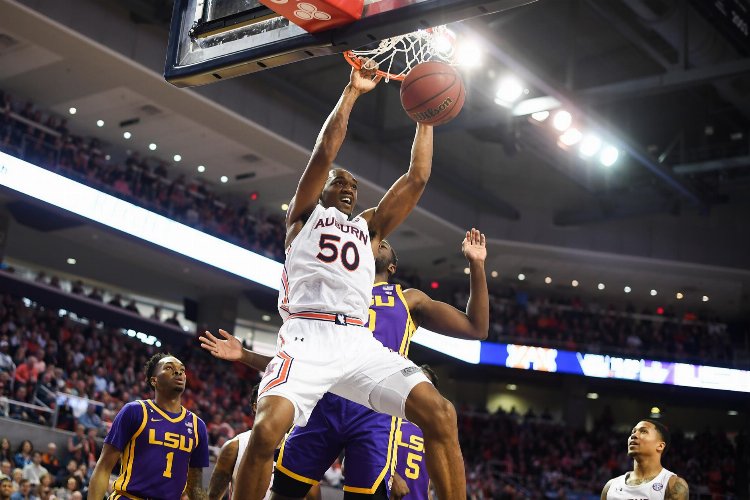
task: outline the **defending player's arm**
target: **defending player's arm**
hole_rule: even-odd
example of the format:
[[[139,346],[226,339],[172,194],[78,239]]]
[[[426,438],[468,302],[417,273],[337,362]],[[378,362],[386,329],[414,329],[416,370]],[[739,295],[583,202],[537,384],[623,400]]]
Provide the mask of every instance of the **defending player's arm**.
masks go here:
[[[208,496],[209,500],[221,500],[226,492],[231,481],[236,461],[238,457],[239,443],[238,439],[233,439],[224,444],[217,459],[215,467],[210,479],[208,491]]]
[[[665,500],[688,500],[689,496],[689,488],[687,482],[682,478],[674,474],[668,481],[667,490],[665,494]]]
[[[109,480],[113,469],[120,458],[121,451],[110,444],[104,443],[102,450],[91,477],[87,497],[88,500],[102,500],[106,495],[109,485]]]
[[[224,330],[219,329],[220,335],[225,338],[222,340],[207,331],[199,339],[201,346],[215,357],[230,361],[238,361],[250,367],[262,372],[273,358],[269,356],[257,353],[251,350],[243,348],[241,341]]]
[[[400,500],[410,493],[410,490],[404,479],[394,470],[392,477],[392,482],[390,488],[391,492],[390,493],[389,500]]]
[[[614,479],[610,479],[605,485],[602,491],[601,495],[600,500],[606,500],[609,489],[613,480]]]
[[[188,471],[187,485],[185,490],[190,500],[206,500],[208,497],[207,491],[202,487],[202,475],[203,473],[202,468],[195,468],[191,467]]]
[[[304,220],[312,211],[316,205],[327,178],[329,170],[335,159],[345,138],[347,130],[349,117],[354,104],[359,96],[375,88],[380,79],[375,74],[375,69],[365,69],[366,63],[361,70],[352,69],[349,83],[344,90],[337,104],[324,124],[315,143],[311,157],[301,177],[296,192],[289,205],[286,218],[287,229],[292,228],[295,224]]]
[[[416,206],[425,188],[431,173],[433,149],[433,126],[418,123],[412,148],[410,165],[407,173],[401,176],[386,193],[377,207],[366,210],[360,215],[367,221],[371,234],[371,241],[375,252],[380,241],[388,236],[396,227],[402,223]]]
[[[446,303],[433,300],[423,292],[415,289],[409,289],[404,292],[413,318],[417,324],[441,334],[453,337],[470,339],[483,340],[487,338],[489,326],[489,306],[487,282],[484,265],[487,253],[485,235],[473,228],[467,234],[462,243],[462,250],[469,263],[470,275],[470,295],[465,313]]]

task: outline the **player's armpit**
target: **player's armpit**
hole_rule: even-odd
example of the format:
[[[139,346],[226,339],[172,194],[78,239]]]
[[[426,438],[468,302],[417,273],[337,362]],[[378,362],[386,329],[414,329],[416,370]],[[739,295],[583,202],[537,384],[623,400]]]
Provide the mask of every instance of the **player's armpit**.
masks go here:
[[[187,485],[185,490],[190,500],[207,500],[208,496],[207,492],[202,486],[202,478],[203,468],[190,467],[188,472]]]
[[[667,486],[667,490],[665,496],[665,500],[688,500],[689,496],[689,488],[687,482],[679,476],[675,475],[670,478]]]
[[[487,322],[483,321],[481,326],[474,324],[465,313],[446,303],[433,300],[422,291],[415,289],[404,290],[404,294],[416,324],[440,334],[458,338],[476,340],[483,340],[487,338],[488,329],[483,327]]]

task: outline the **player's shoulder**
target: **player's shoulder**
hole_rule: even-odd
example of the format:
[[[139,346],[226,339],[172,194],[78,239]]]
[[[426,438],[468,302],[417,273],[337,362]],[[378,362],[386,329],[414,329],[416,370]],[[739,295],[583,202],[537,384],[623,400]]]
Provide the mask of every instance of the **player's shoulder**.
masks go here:
[[[144,409],[145,401],[143,400],[135,400],[127,403],[121,408],[120,413],[135,413],[142,414]]]
[[[671,474],[667,482],[667,494],[666,498],[683,499],[687,499],[689,494],[689,487],[687,482],[685,479],[670,471],[666,471]]]

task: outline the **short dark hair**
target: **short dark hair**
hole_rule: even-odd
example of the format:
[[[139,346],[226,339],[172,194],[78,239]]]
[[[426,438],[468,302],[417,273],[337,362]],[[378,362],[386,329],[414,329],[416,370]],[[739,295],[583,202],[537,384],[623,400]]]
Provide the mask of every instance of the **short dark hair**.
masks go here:
[[[146,379],[147,385],[153,389],[156,389],[151,383],[150,378],[154,376],[154,372],[158,364],[163,358],[168,357],[173,355],[169,353],[160,353],[155,354],[145,362],[144,369],[146,373]]]
[[[437,376],[433,369],[427,364],[424,364],[420,366],[421,369],[431,381],[435,388],[438,389],[439,385],[438,383],[439,381]]]
[[[0,485],[1,485],[7,482],[12,483],[12,482],[11,478],[3,476],[4,477],[0,477]]]
[[[669,447],[671,443],[671,435],[669,429],[666,425],[659,421],[651,418],[646,418],[641,420],[653,424],[659,434],[661,438],[665,443],[665,447],[662,453],[662,455],[666,452]]]

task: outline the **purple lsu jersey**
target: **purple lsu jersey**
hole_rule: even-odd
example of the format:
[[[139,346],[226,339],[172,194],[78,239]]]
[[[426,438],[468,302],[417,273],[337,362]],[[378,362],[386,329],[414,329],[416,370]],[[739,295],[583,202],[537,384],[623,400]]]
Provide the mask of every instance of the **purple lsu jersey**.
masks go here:
[[[125,405],[117,415],[104,442],[121,451],[119,476],[114,483],[110,500],[123,498],[165,500],[179,500],[186,486],[189,468],[204,468],[209,466],[208,439],[205,423],[194,414],[183,407],[180,413],[171,413],[160,408],[151,400],[138,400]]]
[[[424,460],[424,439],[421,430],[414,424],[406,420],[401,420],[396,436],[395,471],[405,480],[410,492],[404,498],[410,500],[428,500],[429,486],[429,477]],[[390,488],[387,493],[390,497]]]
[[[327,392],[317,404],[305,427],[295,427],[283,443],[276,466],[277,470],[297,480],[311,485],[317,483],[331,464],[344,449],[345,481],[344,490],[354,493],[373,494],[384,479],[389,468],[398,419],[375,411]],[[406,356],[415,327],[400,285],[378,283],[373,286],[368,325],[377,340],[390,349]]]

